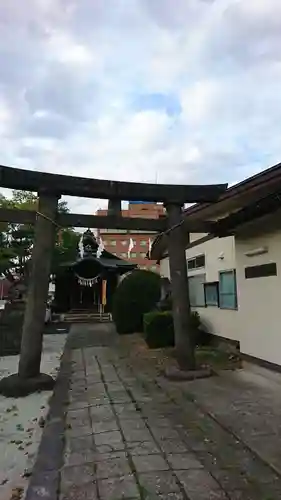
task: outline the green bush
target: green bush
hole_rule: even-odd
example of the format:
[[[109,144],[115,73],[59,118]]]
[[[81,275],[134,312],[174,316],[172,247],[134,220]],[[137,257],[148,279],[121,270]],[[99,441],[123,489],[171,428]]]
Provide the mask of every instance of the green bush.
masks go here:
[[[192,331],[194,332],[198,330],[200,326],[200,316],[198,312],[197,311],[193,311],[191,312],[190,321],[190,326]]]
[[[145,339],[147,343],[150,348],[160,348],[165,347],[174,346],[174,335],[173,316],[171,311],[153,311],[144,315],[144,327]]]
[[[200,324],[200,326],[196,332],[196,336],[195,338],[197,347],[198,346],[208,346],[213,343],[213,336],[207,331],[202,328]]]
[[[174,328],[172,311],[158,311],[153,311],[144,315],[144,326],[145,340],[150,348],[158,348],[174,346]],[[200,317],[197,311],[191,312],[190,323],[190,333],[192,337],[192,342],[194,346],[202,346],[210,344],[212,338],[210,334],[201,329],[201,324]]]
[[[16,355],[20,353],[21,342],[23,321],[24,319],[25,306],[24,302],[18,301],[6,304],[4,309],[1,313],[0,320],[0,356]]]
[[[190,323],[193,341],[193,345],[198,346],[203,346],[208,345],[210,344],[212,340],[212,336],[206,331],[202,328],[201,320],[199,314],[196,310],[191,313]]]
[[[150,271],[140,270],[135,270],[122,280],[115,292],[113,298],[113,302],[112,315],[118,334],[127,334],[143,331],[143,315],[153,309],[159,300],[161,293],[161,279],[159,275]]]
[[[157,309],[160,311],[172,311],[172,301],[171,294],[164,299],[161,300],[158,304]]]

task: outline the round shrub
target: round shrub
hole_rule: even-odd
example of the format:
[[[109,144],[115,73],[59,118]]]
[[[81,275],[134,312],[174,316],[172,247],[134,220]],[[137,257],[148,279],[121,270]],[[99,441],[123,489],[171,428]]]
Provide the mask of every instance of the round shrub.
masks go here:
[[[118,334],[127,334],[143,331],[143,315],[153,309],[159,300],[161,293],[161,279],[159,275],[150,271],[142,270],[135,270],[123,279],[115,291],[113,298],[113,302],[112,315]]]
[[[156,310],[158,311],[153,311],[144,315],[144,326],[145,340],[150,348],[160,348],[174,346],[175,342],[174,335],[173,315],[171,310]],[[192,311],[190,315],[189,330],[186,335],[190,334],[193,346],[204,346],[210,344],[211,340],[211,335],[202,329],[201,324],[200,317],[197,311]]]
[[[174,333],[173,316],[171,311],[153,311],[144,315],[144,327],[145,339],[147,343],[150,348],[160,348],[174,346]]]

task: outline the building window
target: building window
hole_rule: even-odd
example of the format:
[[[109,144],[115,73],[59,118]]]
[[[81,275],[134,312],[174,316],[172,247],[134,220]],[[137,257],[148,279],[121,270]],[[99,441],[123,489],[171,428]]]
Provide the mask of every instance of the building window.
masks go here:
[[[111,240],[110,243],[112,246],[116,246],[116,240]]]
[[[258,278],[262,277],[277,276],[277,267],[276,263],[269,263],[265,264],[253,266],[250,266],[245,268],[245,278],[248,279]]]
[[[140,253],[140,255],[142,258],[146,258],[146,253],[142,253],[144,252]]]
[[[153,271],[157,271],[158,269],[159,268],[155,265],[154,264],[151,268]]]
[[[206,306],[214,306],[218,307],[219,305],[219,283],[217,282],[209,282],[211,283],[206,283],[204,284],[205,294],[205,302]]]
[[[141,240],[140,242],[140,246],[146,246],[147,245],[147,241],[145,240]]]
[[[127,257],[127,253],[121,253],[121,255],[124,259],[125,258]]]
[[[121,244],[124,246],[126,246],[128,243],[128,241],[126,240],[122,240]]]
[[[187,262],[188,268],[188,270],[192,270],[205,267],[205,255],[203,254],[190,259],[189,258]]]
[[[205,293],[204,288],[205,278],[206,274],[199,274],[201,275],[196,275],[188,278],[189,288],[189,293],[190,305],[194,307],[205,307]]]
[[[132,254],[131,252],[131,258],[136,258],[137,256],[137,254],[133,252]]]
[[[230,309],[234,310],[237,309],[237,296],[236,277],[236,273],[234,269],[229,271],[221,271],[219,274],[219,307],[223,309]]]

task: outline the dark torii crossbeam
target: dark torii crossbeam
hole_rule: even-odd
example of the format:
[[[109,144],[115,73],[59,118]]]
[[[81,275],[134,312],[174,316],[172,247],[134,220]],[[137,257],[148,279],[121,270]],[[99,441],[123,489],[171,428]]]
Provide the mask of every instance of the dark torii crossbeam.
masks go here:
[[[0,166],[0,187],[37,192],[39,197],[38,213],[4,209],[0,209],[0,221],[35,223],[35,234],[27,301],[24,320],[18,373],[0,380],[0,393],[10,396],[21,396],[40,389],[52,387],[54,382],[52,378],[40,372],[42,348],[42,335],[44,326],[45,308],[48,292],[50,268],[56,226],[102,227],[134,230],[167,231],[169,242],[170,271],[171,277],[176,350],[179,365],[182,370],[195,370],[194,350],[188,333],[190,322],[190,312],[185,251],[182,226],[180,225],[184,203],[205,202],[215,202],[227,188],[227,184],[184,186],[124,182],[83,178]],[[103,217],[75,214],[58,214],[58,201],[61,195],[109,199],[109,215]],[[162,219],[127,219],[121,217],[121,200],[134,200],[139,199],[165,203],[167,216]],[[212,225],[208,223],[191,222],[188,231],[197,232],[210,232]],[[177,228],[171,233],[168,229],[173,226]]]
[[[54,194],[94,198],[114,200],[129,200],[136,201],[142,199],[146,201],[182,204],[186,203],[213,202],[218,200],[219,196],[227,189],[227,184],[209,185],[192,185],[188,186],[182,185],[138,183],[86,178],[27,170],[2,166],[0,166],[0,187],[38,192],[42,191],[47,191]]]
[[[104,216],[75,214],[69,213],[59,213],[57,217],[57,224],[61,227],[76,227],[87,228],[92,227],[102,229],[112,229],[133,231],[164,232],[168,229],[168,224],[167,217],[162,217],[158,219],[134,218],[125,217],[115,214]],[[39,213],[35,211],[14,209],[0,208],[0,221],[9,223],[28,224],[34,224]],[[189,232],[212,232],[214,225],[212,222],[204,221],[194,221],[190,220],[185,226]]]

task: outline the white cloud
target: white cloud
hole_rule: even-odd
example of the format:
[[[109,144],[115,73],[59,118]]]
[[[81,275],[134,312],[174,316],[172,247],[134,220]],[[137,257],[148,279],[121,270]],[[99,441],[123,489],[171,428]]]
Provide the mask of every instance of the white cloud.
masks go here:
[[[91,1],[31,0],[24,5],[13,0],[0,6],[0,21],[4,31],[0,41],[0,64],[3,69],[0,82],[0,133],[1,163],[39,170],[95,177],[153,182],[179,183],[202,182],[221,182],[239,180],[280,160],[281,104],[280,94],[281,62],[281,4],[279,0],[257,0],[253,3],[242,0],[178,0],[176,9],[174,0],[131,0],[129,4],[120,0]],[[90,212],[105,202],[73,199],[73,208]],[[163,103],[177,102],[177,110],[171,113],[168,106],[156,104],[159,93]],[[150,109],[142,106],[141,96],[150,94]]]
[[[12,111],[6,101],[0,97],[0,136],[5,137],[7,133],[8,134],[12,127],[13,122],[13,118]]]
[[[219,96],[219,83],[211,80],[206,80],[200,81],[200,80],[185,88],[183,88],[180,93],[181,100],[181,104],[183,111],[183,119],[189,123],[194,125],[199,124],[211,118],[214,110],[213,105],[217,103]]]
[[[93,51],[89,50],[85,45],[81,44],[75,42],[70,35],[62,32],[58,32],[54,31],[56,32],[51,33],[49,38],[47,52],[51,60],[55,60],[63,64],[69,64],[75,66],[79,66],[90,65],[95,58]]]

